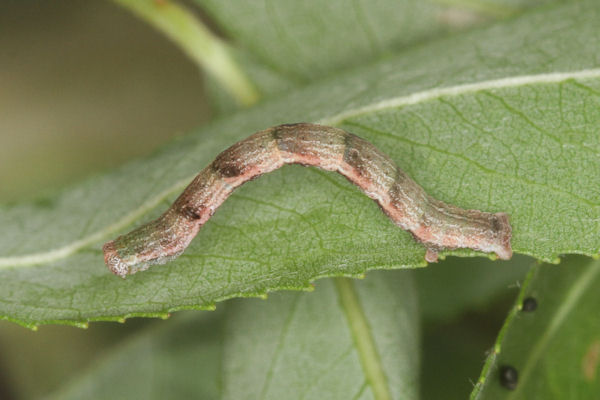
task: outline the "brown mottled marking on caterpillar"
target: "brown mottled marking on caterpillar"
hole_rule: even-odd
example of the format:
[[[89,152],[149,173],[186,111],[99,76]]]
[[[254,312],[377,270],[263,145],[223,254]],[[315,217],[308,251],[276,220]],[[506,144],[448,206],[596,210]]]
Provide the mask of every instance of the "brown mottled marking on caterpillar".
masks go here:
[[[200,219],[200,215],[195,212],[191,206],[186,206],[182,208],[182,214],[191,220],[195,220]]]
[[[513,256],[510,243],[511,229],[507,214],[465,210],[442,202],[431,197],[387,156],[367,141],[340,129],[308,123],[280,125],[258,132],[226,149],[207,167],[200,172],[167,211],[157,219],[107,243],[103,247],[105,262],[112,272],[122,277],[147,268],[151,264],[164,263],[182,253],[201,227],[236,188],[248,181],[288,164],[299,164],[339,172],[376,202],[391,220],[427,247],[426,260],[432,262],[437,260],[437,253],[443,249],[469,248],[484,252],[494,252],[502,260]]]

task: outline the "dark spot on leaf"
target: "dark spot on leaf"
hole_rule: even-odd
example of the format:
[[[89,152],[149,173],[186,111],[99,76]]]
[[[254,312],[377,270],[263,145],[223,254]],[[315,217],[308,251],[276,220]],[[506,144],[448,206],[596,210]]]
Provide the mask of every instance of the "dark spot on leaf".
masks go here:
[[[537,309],[537,303],[536,299],[532,297],[528,297],[523,300],[522,307],[522,311],[531,312]]]
[[[518,373],[516,369],[511,366],[505,365],[500,367],[500,382],[502,386],[510,390],[515,390],[518,382]]]

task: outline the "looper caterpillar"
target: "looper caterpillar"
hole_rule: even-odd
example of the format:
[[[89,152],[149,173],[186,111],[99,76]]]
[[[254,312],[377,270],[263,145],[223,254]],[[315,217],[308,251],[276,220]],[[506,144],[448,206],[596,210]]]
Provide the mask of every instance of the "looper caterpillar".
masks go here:
[[[437,253],[444,249],[468,248],[484,252],[493,252],[501,259],[509,259],[512,255],[510,242],[511,230],[507,214],[465,210],[432,198],[388,157],[368,142],[351,133],[336,128],[306,123],[280,125],[258,132],[226,149],[208,166],[199,173],[166,212],[157,219],[103,245],[105,263],[112,272],[122,277],[146,269],[153,264],[162,264],[180,255],[195,236],[201,227],[236,188],[250,180],[288,164],[302,164],[340,173],[378,203],[386,215],[397,225],[410,233],[427,248],[425,259],[430,262],[437,262]]]

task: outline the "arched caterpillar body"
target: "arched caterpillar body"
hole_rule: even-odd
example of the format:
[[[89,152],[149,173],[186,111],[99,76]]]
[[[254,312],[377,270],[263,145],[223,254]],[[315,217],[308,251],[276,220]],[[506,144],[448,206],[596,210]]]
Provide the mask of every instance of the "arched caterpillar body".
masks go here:
[[[103,245],[105,263],[112,272],[122,277],[146,269],[149,265],[164,263],[180,255],[195,236],[201,227],[236,188],[250,180],[288,164],[300,164],[338,172],[355,184],[368,196],[377,202],[383,211],[396,225],[409,232],[427,248],[426,261],[437,262],[437,252],[444,249],[468,248],[484,252],[494,252],[500,259],[509,259],[512,255],[510,242],[511,228],[506,214],[462,209],[432,198],[388,157],[371,144],[355,135],[336,128],[306,123],[278,125],[258,132],[226,149],[208,166],[200,172],[166,212],[157,219]]]

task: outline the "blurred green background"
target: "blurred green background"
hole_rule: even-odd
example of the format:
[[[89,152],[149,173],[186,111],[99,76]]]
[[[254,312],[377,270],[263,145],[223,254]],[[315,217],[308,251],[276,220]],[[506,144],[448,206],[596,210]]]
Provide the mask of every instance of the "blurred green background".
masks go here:
[[[0,3],[0,202],[29,198],[122,163],[132,157],[147,154],[173,136],[180,135],[208,120],[209,112],[203,94],[202,76],[196,65],[189,61],[181,51],[158,32],[120,7],[108,1],[7,1]]]

